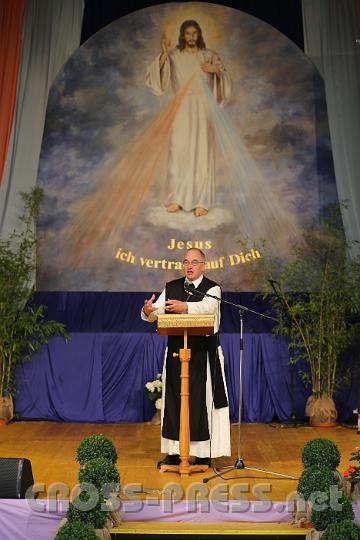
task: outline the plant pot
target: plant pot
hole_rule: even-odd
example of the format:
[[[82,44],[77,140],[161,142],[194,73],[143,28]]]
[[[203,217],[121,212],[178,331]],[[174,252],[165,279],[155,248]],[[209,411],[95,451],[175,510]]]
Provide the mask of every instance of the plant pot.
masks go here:
[[[310,426],[314,427],[327,428],[332,428],[337,426],[338,425],[337,422],[321,422],[314,420],[311,417],[309,421]]]
[[[152,419],[151,418],[151,423],[154,425],[160,425],[161,423],[161,410],[157,409],[156,409],[156,411]]]
[[[292,513],[292,523],[298,527],[304,528],[308,528],[306,525],[310,523],[311,511],[311,504],[309,500],[304,500],[297,492],[294,501],[294,509]]]
[[[352,480],[351,479],[350,486],[350,498],[354,501],[360,501],[360,478]]]
[[[319,531],[314,528],[313,528],[309,530],[305,538],[305,540],[320,540],[325,531]]]
[[[13,400],[11,396],[7,397],[0,397],[0,425],[4,425],[8,424],[13,417],[14,413]]]
[[[308,399],[306,405],[305,413],[309,418],[309,422],[311,426],[316,427],[335,427],[337,424],[337,412],[335,404],[333,399],[325,395],[320,397],[312,395]]]

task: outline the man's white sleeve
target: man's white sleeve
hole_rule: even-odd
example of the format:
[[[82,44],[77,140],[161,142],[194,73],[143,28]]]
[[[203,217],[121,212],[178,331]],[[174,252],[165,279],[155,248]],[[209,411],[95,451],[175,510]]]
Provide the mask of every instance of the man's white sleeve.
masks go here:
[[[155,311],[154,311],[148,316],[147,316],[142,308],[141,312],[141,316],[142,320],[149,322],[154,322],[159,314],[163,314],[165,311],[165,289],[164,289],[158,298],[154,304],[153,302],[153,307],[155,307]]]
[[[204,296],[202,300],[198,302],[187,302],[188,310],[188,314],[215,314],[215,332],[219,331],[218,330],[220,315],[220,301],[210,297]],[[207,291],[207,294],[221,298],[221,290],[219,286],[215,286]]]

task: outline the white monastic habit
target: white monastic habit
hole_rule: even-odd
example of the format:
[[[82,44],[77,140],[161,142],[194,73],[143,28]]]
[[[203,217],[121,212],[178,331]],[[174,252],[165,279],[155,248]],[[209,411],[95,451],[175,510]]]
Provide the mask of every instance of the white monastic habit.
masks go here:
[[[210,439],[205,441],[190,441],[190,455],[203,458],[210,457],[231,456],[229,406],[217,409],[213,406],[213,402],[210,367],[208,361],[207,366],[206,395],[206,401]],[[219,303],[216,299],[208,297],[204,297],[200,302],[187,302],[188,314],[215,314],[215,320],[214,332],[218,332],[220,321],[220,316]],[[165,288],[152,306],[156,309],[147,317],[143,310],[141,312],[142,319],[148,322],[152,322],[156,321],[158,315],[165,313]],[[180,454],[179,441],[168,439],[161,437],[161,452],[168,454]],[[223,381],[224,381],[226,396],[227,392],[224,368],[224,358],[220,345],[218,349]],[[208,294],[216,297],[221,298],[221,290],[219,286],[215,286],[208,290]],[[163,396],[165,396],[166,380],[166,365],[167,349],[166,351],[162,377],[163,383]],[[162,427],[165,404],[165,399],[162,400],[161,421],[161,427]],[[201,276],[192,282],[196,288],[201,282],[204,276]]]
[[[229,100],[231,91],[231,81],[219,57],[214,51],[207,49],[198,50],[194,53],[176,48],[171,50],[161,70],[159,62],[160,54],[149,67],[146,76],[146,83],[156,95],[163,95],[171,83],[172,90],[176,93],[186,87],[186,91],[174,121],[170,135],[165,206],[176,203],[186,211],[190,211],[197,207],[204,208],[208,210],[215,205],[216,178],[215,169],[215,135],[211,110],[208,104],[210,90],[220,106],[224,105]],[[202,63],[209,63],[217,66],[221,69],[219,77],[214,73],[205,73],[201,68]]]

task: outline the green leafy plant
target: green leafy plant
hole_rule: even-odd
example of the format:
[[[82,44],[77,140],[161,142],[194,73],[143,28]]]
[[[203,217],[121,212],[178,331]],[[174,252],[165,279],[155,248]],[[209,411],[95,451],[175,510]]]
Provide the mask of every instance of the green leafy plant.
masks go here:
[[[92,435],[82,440],[79,446],[76,451],[76,460],[82,465],[86,464],[90,460],[98,458],[105,458],[109,460],[114,464],[116,463],[117,459],[117,452],[115,447],[112,441],[108,438],[103,435]]]
[[[96,529],[104,529],[112,508],[109,502],[113,492],[118,491],[119,487],[120,479],[119,473],[115,466],[117,455],[115,447],[112,441],[103,435],[93,435],[84,439],[80,444],[76,452],[76,458],[82,466],[78,476],[81,491],[69,505],[69,509],[67,513],[67,518],[70,523],[77,523],[90,524]]]
[[[98,540],[94,528],[89,523],[85,523],[82,521],[72,521],[74,522],[69,522],[60,528],[55,537],[55,540]]]
[[[120,480],[119,474],[114,464],[109,460],[105,458],[97,458],[87,462],[85,466],[79,473],[79,483],[88,483],[93,484],[100,492],[106,484],[119,484]]]
[[[14,372],[16,364],[25,359],[31,359],[32,355],[40,349],[41,345],[47,342],[50,336],[59,335],[68,340],[68,335],[63,324],[55,321],[46,321],[44,316],[46,305],[35,305],[31,302],[34,291],[33,285],[36,268],[36,249],[37,245],[36,228],[36,222],[44,192],[39,188],[35,188],[29,193],[22,193],[24,208],[23,215],[19,218],[20,222],[18,230],[12,232],[6,240],[0,239],[0,397],[8,397],[14,393]]]
[[[326,529],[322,537],[322,540],[360,540],[360,526],[354,523],[350,519],[336,522],[329,525]]]
[[[347,495],[342,491],[341,496],[338,502],[342,506],[341,510],[331,507],[330,500],[331,500],[329,490],[325,494],[325,504],[326,508],[322,509],[323,510],[312,509],[311,516],[311,521],[314,525],[317,530],[322,531],[324,530],[331,524],[345,520],[354,520],[354,514],[351,501]]]
[[[96,529],[103,529],[105,525],[108,513],[107,511],[102,509],[101,505],[105,503],[104,498],[100,496],[98,503],[93,507],[87,510],[85,502],[87,504],[90,498],[90,494],[83,491],[74,501],[69,503],[69,509],[67,513],[67,518],[69,522],[81,522],[90,525]]]
[[[346,205],[343,203],[329,209],[319,223],[304,230],[301,241],[294,246],[291,260],[282,265],[277,258],[266,254],[266,247],[262,250],[263,256],[258,260],[254,275],[255,285],[261,289],[269,299],[279,321],[274,330],[275,334],[287,337],[292,363],[305,362],[305,368],[301,368],[301,374],[305,382],[310,385],[312,393],[307,405],[307,415],[318,421],[335,421],[337,415],[333,400],[334,392],[348,381],[348,373],[343,363],[343,354],[359,333],[360,296],[360,255],[349,257],[349,253],[357,242],[346,239],[342,228],[341,211],[346,211]]]
[[[326,468],[322,467],[311,467],[305,469],[302,473],[299,480],[297,489],[298,493],[302,495],[305,500],[309,499],[313,493],[320,491],[326,491],[332,485],[338,485],[338,480],[332,471]]]
[[[331,470],[336,470],[340,462],[341,457],[340,452],[336,444],[331,440],[324,438],[316,438],[308,441],[304,446],[302,450],[302,461],[305,468],[314,467],[325,467]]]

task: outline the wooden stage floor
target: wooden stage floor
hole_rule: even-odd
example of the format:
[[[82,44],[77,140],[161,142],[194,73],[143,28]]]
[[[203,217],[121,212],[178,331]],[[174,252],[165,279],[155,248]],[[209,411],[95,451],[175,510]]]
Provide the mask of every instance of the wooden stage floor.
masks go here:
[[[296,489],[297,481],[254,471],[249,469],[226,472],[222,478],[216,477],[203,485],[202,480],[214,474],[211,468],[207,473],[196,473],[182,479],[175,473],[160,473],[155,466],[161,456],[159,452],[160,427],[151,423],[98,424],[39,421],[15,421],[6,426],[0,426],[0,457],[24,457],[31,460],[35,483],[44,483],[40,498],[51,494],[51,484],[61,482],[66,488],[61,498],[66,498],[66,489],[70,492],[77,483],[78,465],[74,457],[77,446],[84,437],[93,434],[104,434],[113,440],[118,452],[118,466],[124,498],[128,498],[133,484],[141,484],[143,493],[137,497],[161,497],[165,486],[173,482],[179,484],[179,498],[188,499],[193,497],[192,488],[196,482],[202,486],[201,498],[210,497],[216,487],[227,486],[230,500],[235,486],[242,484],[242,499],[255,500],[259,498],[259,489],[265,492],[268,499],[275,501],[286,501]],[[343,471],[348,467],[350,453],[355,446],[360,445],[360,437],[355,430],[339,426],[335,428],[285,427],[281,424],[241,424],[241,454],[246,466],[298,477],[302,472],[301,449],[310,438],[325,437],[334,441],[338,446],[342,457],[339,470]],[[234,465],[237,455],[237,425],[232,425],[232,457],[214,459],[215,468]],[[280,530],[286,530],[292,526],[284,524]],[[137,523],[134,527],[138,529],[141,525]],[[272,527],[267,523],[267,530]],[[257,528],[252,524],[252,529]]]

